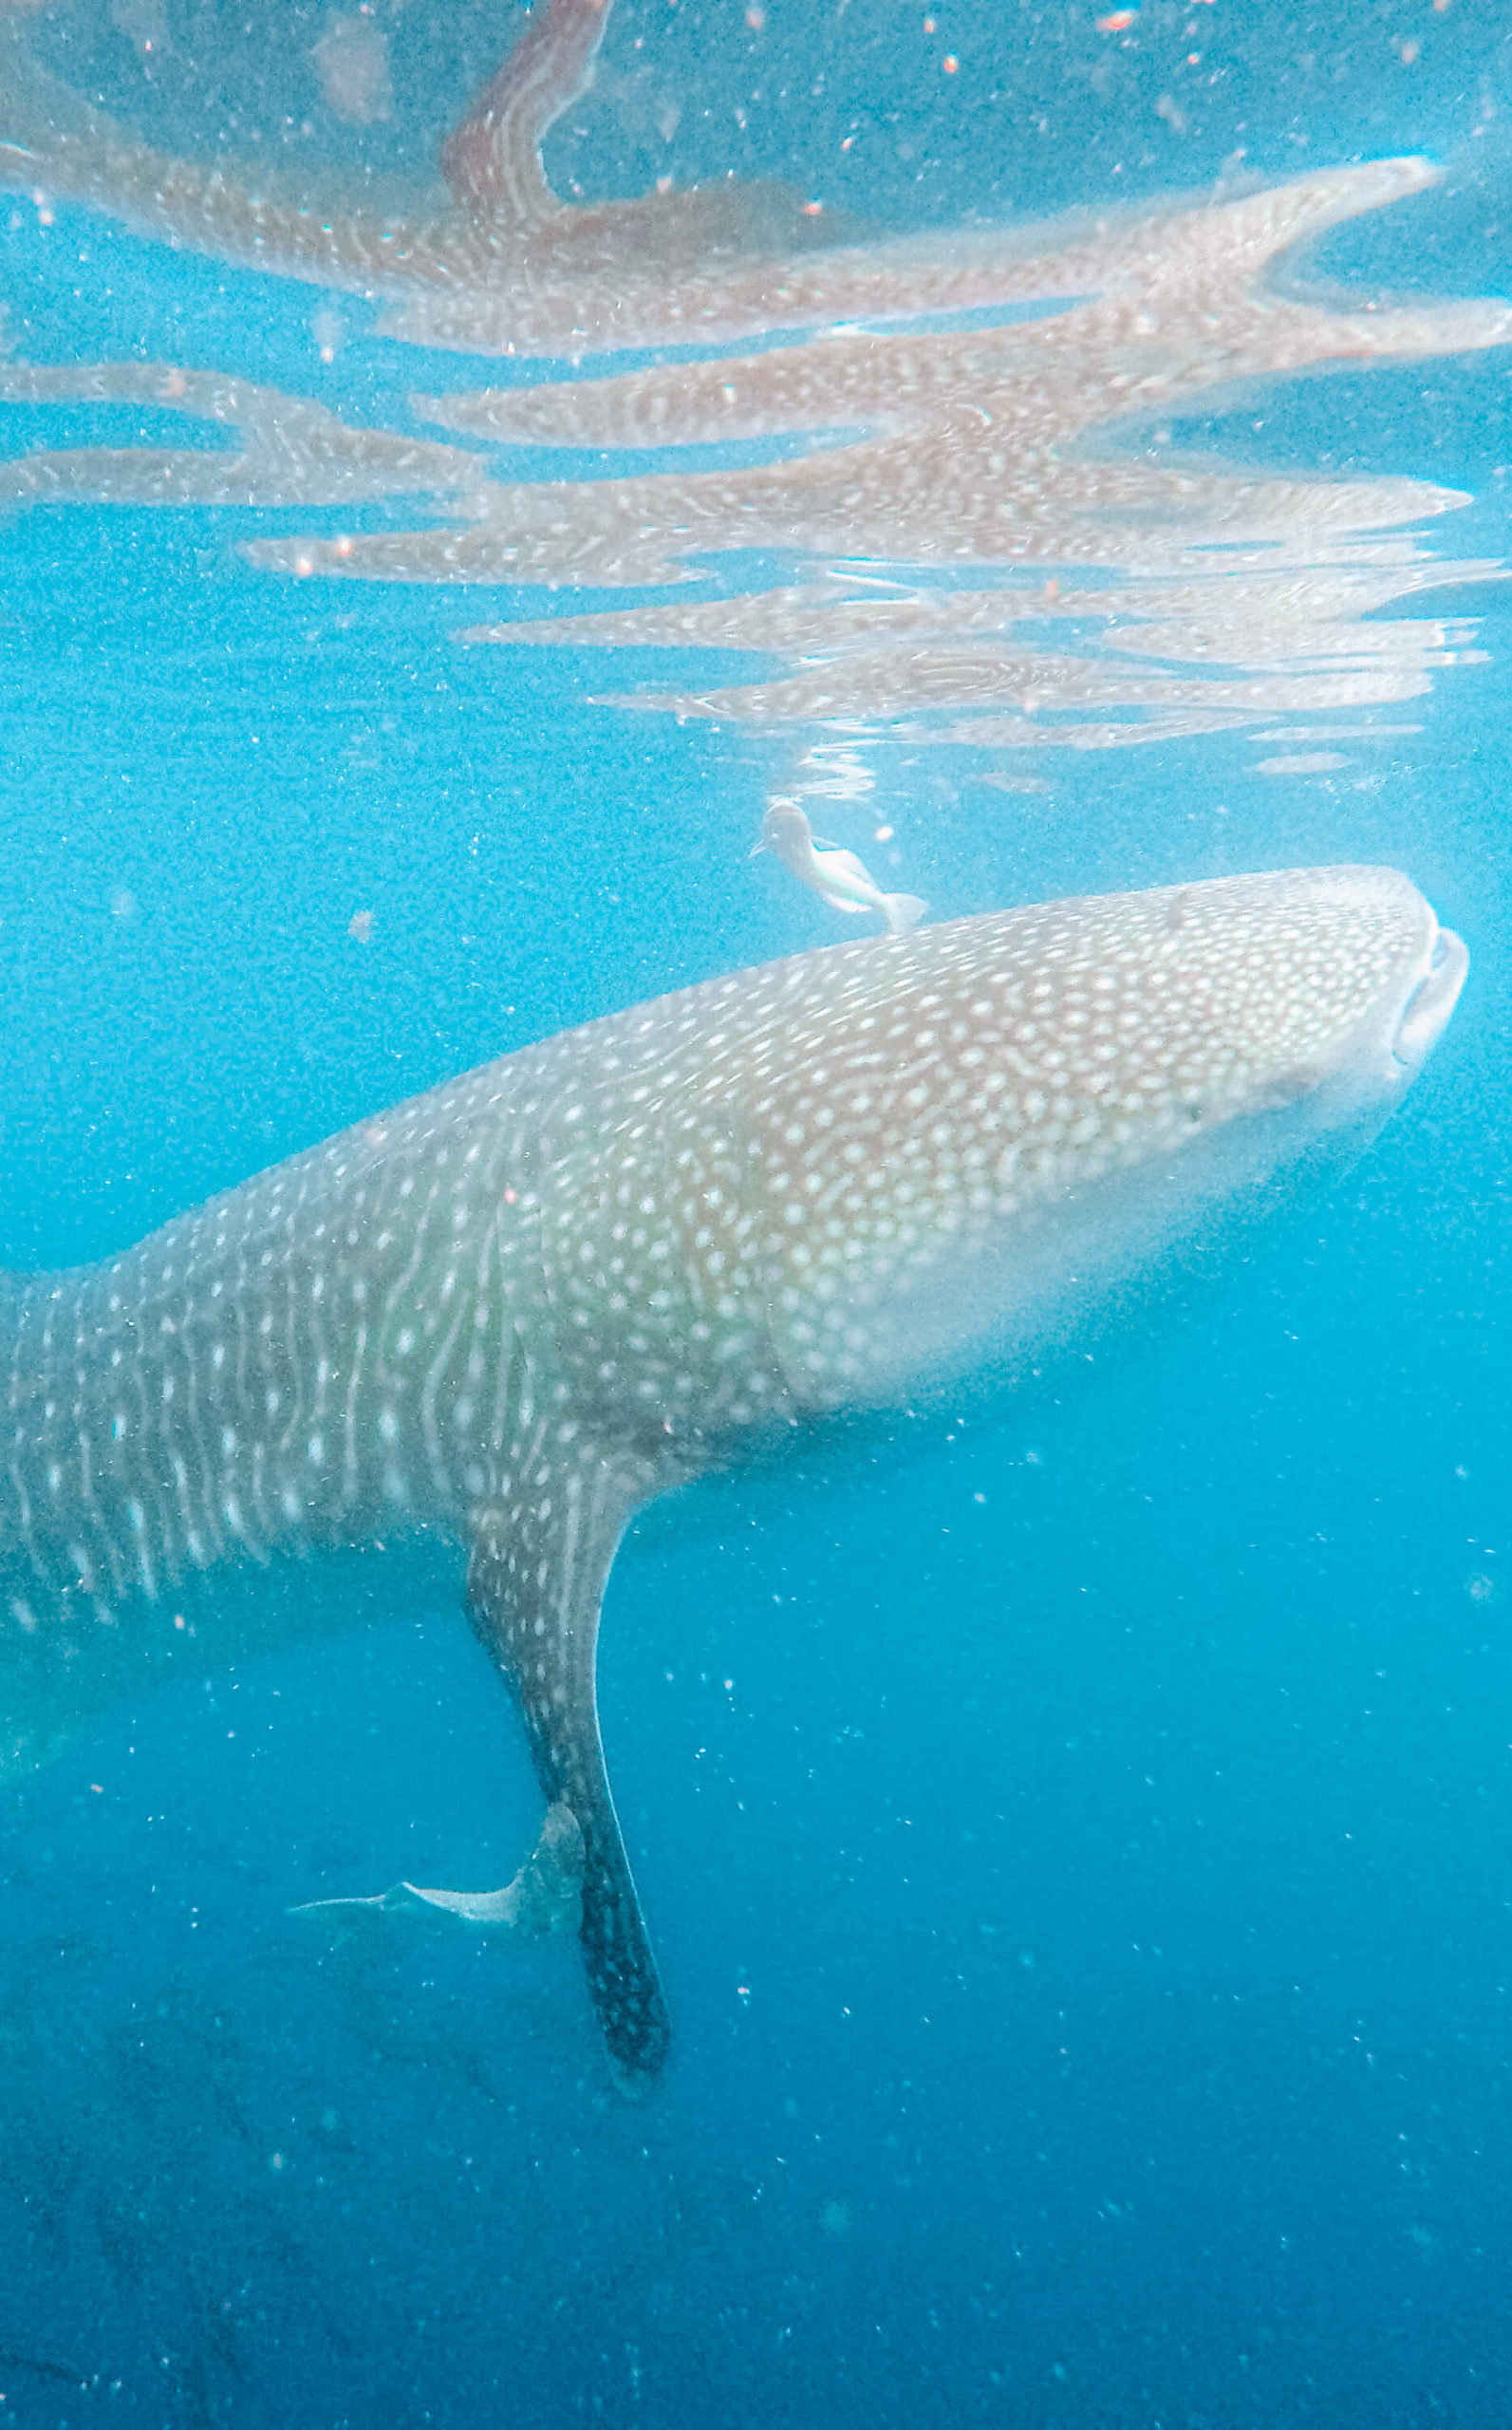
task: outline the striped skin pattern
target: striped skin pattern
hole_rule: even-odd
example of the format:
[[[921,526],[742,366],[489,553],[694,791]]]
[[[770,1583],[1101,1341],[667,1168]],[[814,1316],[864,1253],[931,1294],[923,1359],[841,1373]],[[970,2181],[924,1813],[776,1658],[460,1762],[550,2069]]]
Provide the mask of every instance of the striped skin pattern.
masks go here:
[[[28,1682],[85,1674],[97,1647],[150,1648],[173,1625],[167,1597],[188,1570],[425,1525],[465,1545],[473,1620],[519,1697],[543,1790],[576,1815],[585,1841],[584,1940],[592,1993],[622,2081],[644,2082],[665,2055],[667,2015],[605,1776],[593,1691],[598,1609],[626,1518],[660,1490],[829,1411],[873,1404],[988,1355],[1015,1289],[1015,1245],[1053,1243],[1068,1208],[1127,1230],[1128,1209],[1186,1169],[1200,1145],[1314,1106],[1303,1131],[1386,1111],[1448,1014],[1459,981],[1427,904],[1393,871],[1290,873],[1021,909],[825,949],[685,991],[524,1050],[361,1125],[186,1214],[105,1265],[12,1285],[0,1512],[15,1749],[26,1743]],[[1438,991],[1406,1058],[1391,1050],[1408,1006]]]

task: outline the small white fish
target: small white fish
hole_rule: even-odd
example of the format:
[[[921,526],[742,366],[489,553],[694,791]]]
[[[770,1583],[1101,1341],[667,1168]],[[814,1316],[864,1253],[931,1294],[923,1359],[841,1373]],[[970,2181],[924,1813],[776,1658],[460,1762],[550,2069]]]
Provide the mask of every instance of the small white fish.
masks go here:
[[[778,796],[769,803],[759,839],[751,855],[770,850],[801,881],[836,910],[849,914],[878,912],[892,934],[905,934],[915,926],[927,907],[924,900],[905,893],[884,893],[856,853],[815,839],[804,810],[793,799]]]

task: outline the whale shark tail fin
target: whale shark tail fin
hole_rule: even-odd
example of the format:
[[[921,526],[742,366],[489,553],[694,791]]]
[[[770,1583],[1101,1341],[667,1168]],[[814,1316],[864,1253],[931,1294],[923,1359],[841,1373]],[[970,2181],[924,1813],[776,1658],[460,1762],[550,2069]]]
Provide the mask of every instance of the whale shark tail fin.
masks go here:
[[[905,893],[894,893],[881,896],[881,905],[889,933],[896,935],[905,934],[916,926],[928,907],[926,900]]]
[[[474,1513],[467,1599],[476,1630],[519,1696],[540,1785],[550,1804],[568,1807],[582,1834],[582,1937],[591,1996],[620,2087],[633,2097],[646,2090],[664,2064],[670,2029],[665,2002],[610,1792],[600,1740],[595,1684],[596,1640],[604,1589],[625,1523],[653,1488],[648,1466],[578,1437],[512,1480],[512,1490]]]

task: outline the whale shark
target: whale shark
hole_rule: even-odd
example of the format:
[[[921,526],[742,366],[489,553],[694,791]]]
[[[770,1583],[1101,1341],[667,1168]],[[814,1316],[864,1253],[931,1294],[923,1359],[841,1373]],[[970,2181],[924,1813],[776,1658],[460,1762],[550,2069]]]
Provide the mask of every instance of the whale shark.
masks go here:
[[[505,1893],[408,1891],[439,1917],[578,1931],[609,2060],[625,2090],[644,2089],[665,2061],[669,2016],[606,1775],[594,1691],[599,1612],[621,1537],[638,1508],[702,1472],[767,1457],[807,1430],[976,1378],[1008,1391],[1092,1324],[1139,1325],[1150,1286],[1356,1156],[1400,1098],[1453,1011],[1467,956],[1407,877],[1388,869],[1332,867],[1025,907],[832,946],[697,985],[507,1055],[254,1176],[99,1265],[0,1284],[0,1374],[7,1377],[0,1482],[0,1675],[11,1763],[39,1761],[97,1678],[133,1677],[177,1652],[178,1583],[197,1570],[428,1528],[457,1544],[472,1623],[517,1698],[548,1813],[541,1847]]]

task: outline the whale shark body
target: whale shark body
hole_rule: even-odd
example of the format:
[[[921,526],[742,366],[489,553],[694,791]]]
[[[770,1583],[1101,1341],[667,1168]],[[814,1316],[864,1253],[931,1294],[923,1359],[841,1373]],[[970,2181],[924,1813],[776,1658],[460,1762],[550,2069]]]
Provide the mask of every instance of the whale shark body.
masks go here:
[[[548,1808],[550,1848],[569,1852],[574,1896],[540,1869],[504,1894],[416,1894],[444,1907],[579,1917],[591,1992],[619,2079],[633,2090],[662,2067],[669,2021],[605,1774],[593,1688],[599,1605],[627,1518],[655,1495],[842,1411],[878,1409],[967,1372],[1008,1379],[1205,1237],[1233,1206],[1263,1206],[1356,1152],[1403,1093],[1453,1009],[1466,957],[1407,879],[1391,870],[1336,868],[1027,907],[822,950],[689,989],[519,1051],[345,1131],[184,1215],[102,1266],[9,1282],[0,1304],[9,1366],[0,1484],[0,1663],[13,1759],[38,1752],[103,1662],[147,1663],[173,1644],[172,1591],[188,1571],[428,1526],[464,1550],[471,1618],[518,1698]]]

